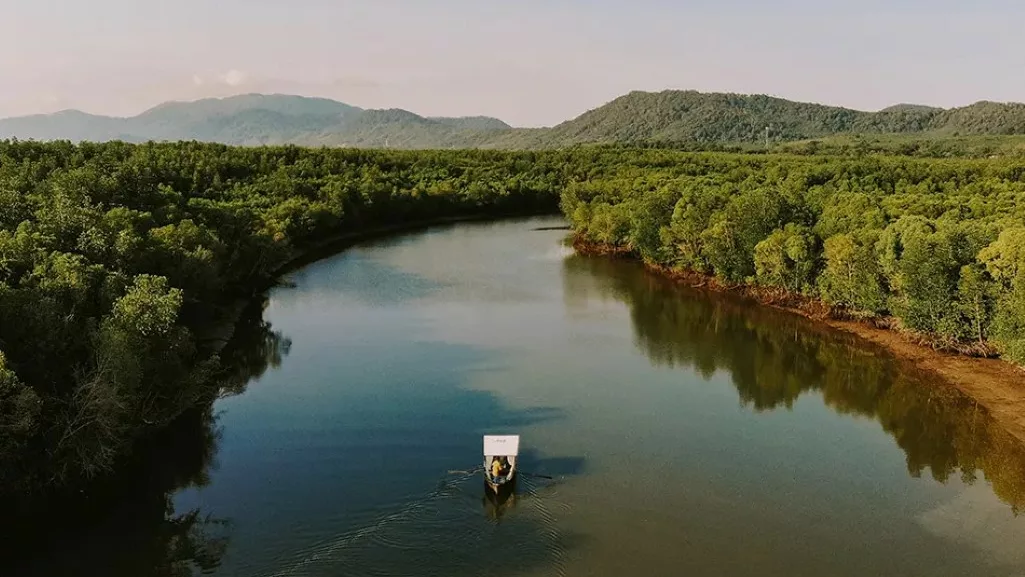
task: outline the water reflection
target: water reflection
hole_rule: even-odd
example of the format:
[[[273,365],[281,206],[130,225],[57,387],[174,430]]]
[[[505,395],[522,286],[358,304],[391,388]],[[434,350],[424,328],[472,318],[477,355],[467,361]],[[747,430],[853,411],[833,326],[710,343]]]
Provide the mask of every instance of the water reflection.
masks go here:
[[[291,340],[279,331],[274,331],[268,322],[264,320],[263,313],[268,304],[267,296],[262,296],[249,305],[244,311],[238,322],[232,339],[220,354],[224,370],[220,378],[221,397],[243,393],[249,382],[262,376],[267,370],[279,367],[291,349]]]
[[[486,483],[482,483],[484,494],[481,500],[484,506],[486,517],[496,523],[518,506],[535,499],[547,500],[551,504],[558,504],[559,500],[554,498],[554,490],[563,482],[584,472],[586,460],[581,456],[542,456],[538,450],[533,448],[525,448],[519,455],[519,471],[512,481],[496,494],[488,488]]]
[[[498,492],[491,491],[485,482],[483,488],[484,495],[482,501],[487,518],[492,521],[497,522],[515,505],[517,499],[516,490],[517,478],[509,483],[510,486]]]
[[[1025,449],[975,403],[951,388],[927,382],[928,377],[901,365],[882,351],[861,342],[854,337],[824,328],[794,315],[682,287],[641,269],[640,264],[575,254],[564,261],[567,307],[572,313],[594,297],[619,301],[629,308],[637,347],[656,365],[693,368],[707,379],[717,372],[728,373],[742,403],[758,412],[790,408],[801,394],[819,394],[835,412],[874,418],[905,452],[908,472],[917,478],[928,469],[934,479],[943,483],[956,474],[967,483],[974,483],[980,471],[996,493],[1017,515],[1025,504]]]
[[[198,509],[175,511],[171,495],[188,487],[203,487],[209,483],[221,434],[211,400],[186,412],[165,429],[147,438],[132,453],[136,456],[119,470],[117,477],[99,482],[83,495],[53,499],[44,509],[18,520],[19,534],[4,536],[0,574],[47,577],[90,574],[117,577],[157,576],[180,577],[216,570],[230,545],[231,520],[217,517],[215,513]],[[219,379],[221,395],[242,393],[248,380],[279,364],[288,351],[288,340],[260,319],[260,305],[247,312],[236,331],[236,337],[223,353],[227,368]]]

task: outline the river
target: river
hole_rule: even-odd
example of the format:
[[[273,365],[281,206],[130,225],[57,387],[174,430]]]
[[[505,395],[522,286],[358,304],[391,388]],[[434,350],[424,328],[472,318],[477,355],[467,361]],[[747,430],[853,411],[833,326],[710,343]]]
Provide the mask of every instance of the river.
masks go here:
[[[268,295],[260,335],[236,355],[265,359],[207,414],[191,418],[189,433],[171,436],[154,482],[141,482],[129,516],[108,522],[54,558],[87,573],[119,576],[176,575],[194,563],[215,576],[699,575],[730,576],[1025,576],[1025,519],[1016,515],[1025,501],[1025,452],[974,403],[857,340],[781,312],[673,286],[629,262],[574,255],[556,217],[434,227],[426,232],[369,241],[292,273]],[[466,471],[481,463],[481,435],[494,432],[522,435],[521,471],[542,476],[523,476],[512,499],[500,504],[486,499],[480,474]]]

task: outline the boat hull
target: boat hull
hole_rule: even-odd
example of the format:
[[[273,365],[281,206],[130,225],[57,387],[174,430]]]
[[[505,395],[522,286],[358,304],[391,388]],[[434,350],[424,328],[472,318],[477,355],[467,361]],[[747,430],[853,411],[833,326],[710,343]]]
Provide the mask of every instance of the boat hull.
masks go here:
[[[507,495],[513,491],[517,477],[513,475],[501,482],[496,482],[486,475],[485,476],[485,488],[493,494],[501,496],[503,495]]]

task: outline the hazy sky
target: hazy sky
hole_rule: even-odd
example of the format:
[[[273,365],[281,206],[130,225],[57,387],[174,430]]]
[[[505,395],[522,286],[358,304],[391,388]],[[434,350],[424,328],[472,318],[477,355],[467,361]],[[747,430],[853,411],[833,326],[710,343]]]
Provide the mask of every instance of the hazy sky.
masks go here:
[[[1025,2],[1015,0],[285,0],[0,0],[0,117],[73,108],[101,114],[132,115],[162,101],[251,92],[281,92],[330,97],[364,107],[402,107],[424,115],[495,115],[517,126],[549,125],[572,117],[631,90],[691,89],[765,94],[872,110],[903,101],[955,107],[983,99],[1025,101]]]

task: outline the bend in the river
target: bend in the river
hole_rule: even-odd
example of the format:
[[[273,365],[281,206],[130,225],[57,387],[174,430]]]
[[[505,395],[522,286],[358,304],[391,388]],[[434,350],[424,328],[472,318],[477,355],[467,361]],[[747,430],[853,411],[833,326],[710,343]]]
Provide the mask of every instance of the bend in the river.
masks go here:
[[[679,288],[628,262],[576,255],[564,245],[560,219],[548,217],[434,227],[426,232],[369,241],[287,275],[290,286],[275,288],[226,352],[240,369],[232,395],[180,422],[120,511],[61,553],[62,567],[41,563],[33,574],[57,574],[87,567],[92,574],[148,576],[197,566],[214,575],[570,575],[675,574],[744,576],[1015,575],[1025,570],[1025,520],[1016,515],[1025,502],[1025,451],[976,404],[949,388],[930,385],[878,349],[790,314]],[[554,480],[525,476],[510,502],[488,500],[474,468],[480,461],[481,434],[513,431],[523,437],[522,471],[552,476]]]

